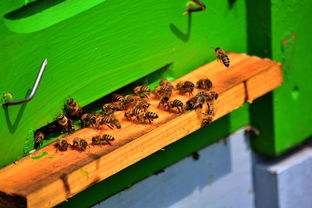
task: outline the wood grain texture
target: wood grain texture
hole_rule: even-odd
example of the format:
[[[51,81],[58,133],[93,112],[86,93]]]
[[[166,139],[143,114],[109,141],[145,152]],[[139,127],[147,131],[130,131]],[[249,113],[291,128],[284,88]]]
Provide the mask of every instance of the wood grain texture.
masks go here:
[[[121,120],[122,129],[118,130],[111,130],[106,127],[100,129],[84,128],[64,138],[70,142],[74,137],[80,136],[90,141],[93,136],[105,133],[110,134],[116,138],[112,146],[91,146],[84,152],[69,150],[65,152],[57,152],[54,146],[50,145],[27,157],[5,168],[0,171],[0,206],[10,202],[10,199],[17,197],[25,201],[20,207],[51,207],[61,202],[92,185],[114,174],[187,135],[199,129],[201,125],[202,115],[200,111],[192,111],[180,114],[157,109],[158,100],[150,99],[151,106],[150,111],[156,112],[160,117],[151,124],[139,124],[124,120],[122,111],[115,116]],[[281,65],[276,62],[256,57],[250,57],[244,54],[229,54],[233,65],[228,69],[216,61],[207,64],[174,81],[187,80],[196,82],[200,78],[208,77],[214,84],[213,90],[220,94],[216,104],[216,115],[213,119],[217,119],[240,107],[247,99],[255,99],[257,95],[262,95],[274,89],[282,83]],[[186,103],[189,97],[174,93],[174,97]],[[31,158],[40,155],[45,152],[49,153],[39,159]],[[270,83],[271,87],[268,85],[258,84],[256,83]],[[12,207],[19,207],[11,203]],[[252,84],[254,79],[256,84]]]

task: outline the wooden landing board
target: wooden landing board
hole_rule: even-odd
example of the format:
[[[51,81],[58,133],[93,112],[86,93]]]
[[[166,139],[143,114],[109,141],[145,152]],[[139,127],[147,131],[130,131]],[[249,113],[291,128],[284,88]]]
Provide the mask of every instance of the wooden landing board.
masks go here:
[[[55,147],[50,145],[1,170],[0,171],[0,207],[51,207],[82,191],[93,184],[97,183],[146,157],[168,145],[201,128],[202,115],[199,110],[178,114],[157,109],[158,100],[150,99],[151,106],[149,110],[158,114],[159,118],[151,124],[139,124],[124,120],[122,111],[115,115],[121,122],[122,128],[118,130],[111,130],[106,127],[100,129],[84,128],[64,138],[71,143],[73,138],[78,136],[83,137],[90,142],[93,136],[106,133],[116,138],[112,146],[91,146],[84,152],[69,150],[65,152],[56,152]],[[231,65],[228,69],[216,61],[207,64],[174,81],[174,84],[181,80],[189,80],[195,82],[201,78],[209,78],[214,85],[213,90],[220,94],[215,104],[216,110],[215,120],[242,106],[245,101],[251,102],[258,97],[278,87],[282,82],[282,69],[279,63],[269,60],[243,54],[230,54]],[[174,93],[173,97],[185,102],[190,98]],[[46,154],[38,159],[33,158],[42,154]],[[194,95],[199,91],[195,90]]]

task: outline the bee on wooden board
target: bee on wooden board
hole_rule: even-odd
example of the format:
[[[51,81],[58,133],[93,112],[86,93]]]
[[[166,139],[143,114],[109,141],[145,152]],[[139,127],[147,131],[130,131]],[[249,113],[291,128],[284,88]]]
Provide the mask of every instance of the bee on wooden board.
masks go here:
[[[115,140],[116,139],[112,136],[107,134],[105,134],[101,136],[99,135],[92,138],[92,145],[105,145],[107,144],[111,145],[111,143],[110,142]]]
[[[180,114],[181,113],[183,112],[183,102],[179,100],[175,99],[175,100],[168,102],[167,105],[168,109],[175,108],[177,108]]]
[[[195,86],[194,83],[193,83],[189,81],[183,81],[179,82],[176,86],[176,88],[181,94],[188,93],[190,94],[188,95],[192,95],[192,93],[194,89]]]
[[[205,102],[205,98],[203,96],[199,96],[197,95],[189,99],[186,103],[186,110],[195,110],[199,108],[203,108],[202,107]]]
[[[117,109],[115,105],[112,103],[107,103],[103,105],[102,108],[102,114],[105,115],[110,115],[114,113]]]
[[[171,86],[164,85],[162,85],[157,87],[153,90],[153,94],[158,98],[163,97],[165,96],[166,97],[171,97],[173,88],[169,87]]]
[[[172,84],[170,84],[172,83],[167,80],[164,79],[160,81],[159,85],[162,86],[166,86],[171,90],[174,88]]]
[[[166,106],[169,100],[169,97],[165,97],[167,96],[163,97],[162,97],[158,105],[158,109],[160,106]]]
[[[73,117],[79,117],[82,112],[82,110],[79,106],[78,103],[73,99],[71,98],[66,101],[66,105],[65,110],[68,116]]]
[[[58,149],[56,150],[62,151],[66,151],[70,145],[66,140],[59,140],[53,145]]]
[[[218,61],[222,62],[224,65],[224,66],[229,67],[230,65],[230,60],[228,56],[226,55],[225,51],[220,48],[216,48],[215,50],[216,56],[217,54]]]
[[[139,96],[127,95],[126,94],[124,103],[125,105],[125,109],[127,109],[131,107],[133,107],[137,104],[137,100],[138,101],[140,97]]]
[[[123,96],[119,94],[113,94],[111,95],[113,99],[113,101],[118,102],[125,102],[125,100],[124,96]]]
[[[197,96],[203,97],[207,103],[210,102],[211,102],[217,99],[218,98],[218,94],[214,91],[206,92],[202,91],[198,93]]]
[[[73,124],[71,120],[66,117],[66,116],[61,114],[61,115],[58,116],[56,120],[57,120],[58,126],[59,124],[60,133],[70,133],[74,131],[75,130]]]
[[[114,127],[114,126],[119,129],[121,128],[120,122],[113,116],[103,116],[105,117],[101,118],[101,121],[100,119],[99,125],[104,125],[104,124],[110,128],[111,129],[115,128]]]
[[[138,120],[142,122],[145,122],[147,120],[150,122],[148,123],[152,123],[153,120],[158,118],[158,115],[156,113],[152,112],[144,112],[138,115]]]
[[[75,137],[73,140],[72,149],[75,149],[79,151],[83,151],[87,149],[86,148],[88,147],[88,142],[85,140],[79,137]]]
[[[147,109],[150,105],[151,104],[146,101],[146,100],[142,100],[137,104],[136,108],[140,109],[144,111],[147,111]]]
[[[93,114],[87,113],[85,115],[84,113],[81,117],[81,126],[82,128],[87,127],[94,124],[96,119],[96,118]]]
[[[210,125],[213,119],[213,117],[212,116],[208,116],[208,117],[203,119],[202,122],[202,126],[206,126]]]
[[[42,143],[45,138],[45,137],[44,133],[40,131],[36,131],[34,134],[34,147],[35,149],[39,148],[42,144]]]
[[[183,13],[183,15],[188,14],[195,12],[197,12],[202,11],[206,9],[206,5],[203,3],[197,0],[191,0],[192,2],[199,6],[199,8],[193,8],[193,5],[191,4],[188,5],[188,9]]]
[[[139,86],[135,87],[133,91],[134,91],[134,94],[142,98],[144,97],[148,97],[148,96],[151,91],[149,87],[145,86]]]
[[[126,111],[124,115],[127,120],[131,120],[132,118],[132,117],[136,116],[137,118],[137,120],[139,120],[138,116],[143,112],[140,108],[136,108]]]
[[[199,79],[197,82],[197,88],[206,90],[210,90],[212,86],[212,82],[208,79]]]

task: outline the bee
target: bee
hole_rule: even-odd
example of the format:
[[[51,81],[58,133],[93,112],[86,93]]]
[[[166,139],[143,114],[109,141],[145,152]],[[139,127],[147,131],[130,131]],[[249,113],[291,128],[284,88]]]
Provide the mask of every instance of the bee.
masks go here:
[[[206,101],[207,102],[211,102],[217,99],[218,98],[218,94],[214,91],[208,92],[209,93],[205,92],[202,91],[198,93],[197,96],[199,96],[203,97]]]
[[[213,117],[212,116],[208,116],[208,117],[203,119],[202,122],[202,126],[206,126],[210,125],[211,121],[212,123]]]
[[[108,104],[104,104],[102,107],[102,114],[105,115],[110,115],[114,113],[117,109],[115,105],[112,103],[106,103]]]
[[[92,138],[92,145],[103,145],[107,144],[111,145],[111,143],[110,142],[115,140],[116,139],[112,136],[107,134],[105,134],[102,136],[99,135]]]
[[[189,99],[186,103],[186,110],[191,110],[195,109],[196,110],[198,108],[202,108],[202,107],[205,102],[205,98],[203,96],[199,96],[197,95]]]
[[[95,124],[96,120],[96,118],[93,114],[87,113],[88,114],[83,114],[81,117],[81,126],[82,128]]]
[[[148,101],[142,100],[137,104],[136,108],[140,109],[144,111],[148,110],[147,109],[150,105],[150,103],[146,102]]]
[[[194,89],[194,84],[192,82],[188,81],[182,81],[180,82],[176,85],[176,89],[180,91],[178,92],[182,93],[180,94],[189,93],[191,96]]]
[[[60,140],[62,141],[58,140],[55,144],[54,146],[58,149],[56,150],[62,151],[66,151],[70,145],[66,140]]]
[[[124,116],[127,118],[125,119],[131,120],[132,117],[136,116],[138,120],[138,116],[142,113],[142,110],[139,108],[135,108],[130,110],[124,113],[126,114]]]
[[[183,15],[193,13],[191,12],[196,12],[205,10],[206,9],[206,5],[203,3],[197,0],[191,0],[191,1],[199,6],[199,8],[193,8],[192,5],[187,6],[189,7],[183,14]]]
[[[72,149],[75,149],[79,151],[82,151],[86,150],[87,146],[88,146],[88,142],[85,140],[79,137],[75,137],[73,140]]]
[[[173,88],[170,88],[172,87],[165,85],[160,86],[156,87],[153,91],[153,93],[157,98],[166,96],[167,97],[171,97]]]
[[[177,100],[174,100],[170,102],[167,103],[167,105],[168,109],[173,108],[177,107],[176,108],[178,109],[179,113],[183,112],[183,103],[182,101],[175,99]]]
[[[143,97],[148,97],[148,96],[151,91],[149,87],[145,86],[139,86],[135,87],[133,91],[134,91],[134,94],[142,98]]]
[[[56,119],[60,129],[60,133],[64,133],[66,132],[70,133],[74,131],[75,130],[71,120],[69,119],[65,116],[61,114],[61,115],[58,116],[57,119]]]
[[[159,84],[161,85],[159,86],[166,86],[171,90],[174,88],[172,84],[170,84],[172,83],[167,80],[161,80]]]
[[[208,106],[207,113],[209,115],[214,115],[215,113],[215,111],[214,104],[210,103]]]
[[[162,97],[159,103],[158,108],[162,105],[163,106],[167,106],[168,100],[169,102],[169,97],[165,97],[167,96],[163,97]]]
[[[220,60],[224,65],[224,66],[228,67],[230,66],[230,62],[229,58],[226,54],[225,51],[220,48],[216,48],[215,51],[216,54],[219,62]]]
[[[40,131],[36,131],[34,135],[34,142],[35,140],[34,144],[34,148],[36,149],[39,148],[42,144],[42,143],[45,138],[45,137],[44,133]]]
[[[201,89],[210,90],[212,86],[212,82],[208,79],[201,79],[197,81],[197,88]]]
[[[112,94],[113,101],[118,102],[125,102],[125,99],[122,95],[118,94]]]
[[[138,120],[140,121],[144,121],[144,123],[147,119],[149,122],[150,123],[152,123],[153,120],[158,118],[158,115],[156,113],[152,112],[144,112],[138,115]]]
[[[125,105],[125,109],[129,109],[128,108],[136,105],[137,101],[138,100],[136,96],[131,95],[127,95],[126,94],[124,103]]]
[[[101,125],[105,124],[106,125],[111,129],[115,128],[114,127],[114,126],[119,129],[121,128],[120,122],[113,116],[106,116],[102,118],[101,119],[99,123]]]
[[[82,109],[79,107],[78,103],[73,99],[71,98],[66,101],[67,106],[66,104],[65,110],[68,116],[73,117],[80,117],[78,116],[82,113]]]

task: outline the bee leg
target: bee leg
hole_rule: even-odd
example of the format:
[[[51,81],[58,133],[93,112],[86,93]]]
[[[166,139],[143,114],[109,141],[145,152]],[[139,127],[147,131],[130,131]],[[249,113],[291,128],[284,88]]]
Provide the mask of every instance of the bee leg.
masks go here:
[[[179,107],[178,106],[176,107],[178,110],[180,114],[181,112],[181,111]]]
[[[107,140],[105,140],[108,145],[113,145],[108,141],[110,140],[105,139]]]
[[[113,130],[113,127],[108,124],[104,124],[107,126],[111,129]]]

